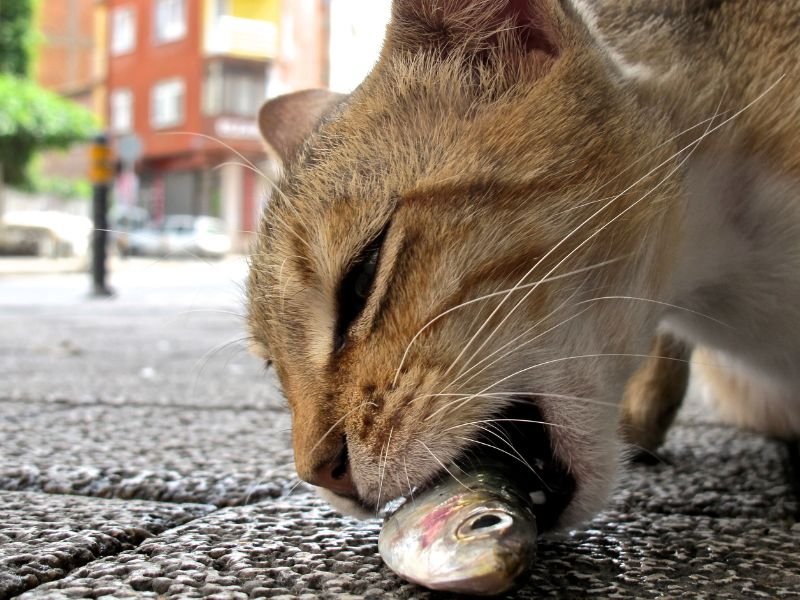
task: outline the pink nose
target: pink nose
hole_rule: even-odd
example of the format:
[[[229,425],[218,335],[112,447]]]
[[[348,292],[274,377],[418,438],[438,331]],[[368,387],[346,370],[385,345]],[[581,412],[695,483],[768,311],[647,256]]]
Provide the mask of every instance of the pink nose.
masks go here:
[[[303,477],[307,482],[317,486],[325,488],[337,494],[347,497],[356,498],[358,493],[352,478],[349,459],[346,444],[343,444],[337,455],[333,460],[329,460],[316,467],[310,477]]]

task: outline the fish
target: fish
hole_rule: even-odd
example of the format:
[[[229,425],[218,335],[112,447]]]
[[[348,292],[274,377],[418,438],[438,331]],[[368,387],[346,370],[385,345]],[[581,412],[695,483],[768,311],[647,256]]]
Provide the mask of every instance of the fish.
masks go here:
[[[472,471],[441,479],[415,497],[408,499],[386,518],[379,535],[378,546],[380,554],[387,566],[402,578],[433,590],[480,596],[500,595],[512,588],[533,563],[536,551],[537,525],[534,507],[541,502],[541,492],[527,493],[519,488],[506,470],[483,465]]]

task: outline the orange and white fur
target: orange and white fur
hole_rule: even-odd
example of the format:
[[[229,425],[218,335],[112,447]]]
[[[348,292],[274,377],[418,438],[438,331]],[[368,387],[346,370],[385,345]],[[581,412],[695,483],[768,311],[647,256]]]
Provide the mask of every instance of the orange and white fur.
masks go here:
[[[326,488],[339,504],[370,509],[419,488],[460,461],[478,438],[513,406],[529,401],[544,421],[553,456],[576,484],[557,524],[572,525],[599,510],[611,492],[627,439],[649,449],[660,443],[685,389],[690,355],[725,417],[741,425],[784,437],[800,435],[800,23],[800,0],[396,0],[380,61],[360,87],[345,97],[316,89],[268,101],[258,118],[265,141],[283,161],[283,175],[265,213],[251,264],[248,294],[250,327],[256,351],[274,364],[293,414],[293,443],[299,476]]]

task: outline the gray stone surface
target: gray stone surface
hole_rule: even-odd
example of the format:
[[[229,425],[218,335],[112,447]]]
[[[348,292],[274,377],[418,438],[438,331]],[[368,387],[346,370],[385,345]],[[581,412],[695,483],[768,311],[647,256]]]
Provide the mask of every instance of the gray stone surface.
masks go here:
[[[0,401],[0,439],[4,439],[0,462],[0,489],[22,490],[163,501],[212,503],[221,506],[243,503],[283,495],[295,482],[290,443],[290,421],[285,411],[269,408],[263,410],[149,406],[132,404],[96,404],[37,401]]]
[[[361,598],[432,598],[438,596],[401,581],[383,566],[377,552],[378,522],[358,522],[335,514],[314,496],[302,495],[253,506],[223,509],[143,542],[139,547],[96,561],[27,594],[26,598],[58,597],[79,591],[84,597],[100,597],[110,589],[119,597],[167,595],[177,597],[271,597],[282,594],[310,598],[337,598],[346,593]],[[800,592],[800,558],[797,554],[798,527],[759,519],[697,517],[679,514],[625,513],[611,510],[596,518],[585,530],[541,542],[536,565],[522,588],[508,597],[528,598],[553,597],[573,598],[586,596],[635,598],[658,597],[796,597]]]
[[[175,284],[189,271],[196,278],[206,266],[156,263],[140,273],[143,263],[132,263],[133,275],[118,274],[121,297],[113,302],[88,302],[83,298],[84,276],[48,278],[7,277],[0,281],[0,313],[0,599],[23,593],[23,598],[164,597],[250,598],[442,598],[400,580],[384,567],[377,553],[378,521],[361,522],[339,516],[296,481],[291,463],[289,420],[270,375],[249,355],[224,351],[203,357],[219,343],[244,336],[238,313],[237,287],[224,288],[228,276],[242,277],[241,265],[224,265],[195,292]],[[796,447],[725,427],[696,404],[687,406],[668,438],[659,465],[635,465],[623,476],[610,508],[581,530],[541,540],[536,566],[513,597],[694,598],[800,598],[800,533]],[[144,287],[125,293],[127,280]]]
[[[60,579],[76,568],[108,555],[116,555],[125,550],[139,546],[146,539],[199,517],[213,510],[214,506],[130,501],[126,502],[61,495],[57,496],[27,492],[0,492],[0,512],[2,519],[0,530],[0,597],[9,597],[49,581]]]
[[[242,317],[238,316],[236,307],[182,307],[178,309],[118,306],[109,301],[78,304],[70,307],[32,307],[0,306],[0,376],[0,397],[21,400],[47,400],[55,402],[132,404],[272,408],[283,405],[271,378],[265,378],[262,365],[247,352]]]

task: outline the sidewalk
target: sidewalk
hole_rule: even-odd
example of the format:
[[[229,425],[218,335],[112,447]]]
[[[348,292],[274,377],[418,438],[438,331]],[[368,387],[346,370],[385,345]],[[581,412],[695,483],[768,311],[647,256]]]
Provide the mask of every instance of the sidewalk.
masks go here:
[[[60,258],[56,259],[35,257],[30,257],[0,256],[0,277],[11,275],[44,274],[55,273],[66,273],[85,272],[87,268],[85,260],[78,258]]]
[[[241,265],[203,265],[187,263],[147,267],[141,263],[111,275],[120,292],[117,301],[87,301],[81,294],[84,275],[16,276],[0,281],[0,533],[0,598],[249,598],[445,598],[400,581],[383,566],[377,553],[378,521],[361,522],[337,515],[295,479],[290,448],[290,420],[273,378],[235,341],[245,335],[241,318]],[[800,507],[790,446],[715,424],[695,404],[684,410],[664,449],[662,465],[634,467],[622,480],[610,508],[580,531],[541,541],[535,569],[515,598],[698,598],[800,598]],[[185,279],[199,282],[195,288],[183,289]]]

